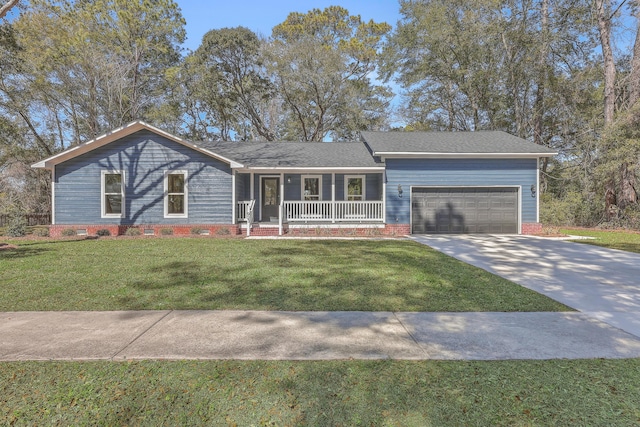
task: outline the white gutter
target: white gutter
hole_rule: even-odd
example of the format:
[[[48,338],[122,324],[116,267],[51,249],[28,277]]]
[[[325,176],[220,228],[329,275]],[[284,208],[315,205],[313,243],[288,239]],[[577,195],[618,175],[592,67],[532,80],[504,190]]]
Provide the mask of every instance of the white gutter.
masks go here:
[[[558,153],[452,153],[430,152],[374,152],[373,155],[378,156],[383,160],[387,158],[400,158],[404,159],[411,158],[457,159],[474,158],[478,159],[505,158],[511,159],[520,158],[531,158],[550,157],[555,155]]]

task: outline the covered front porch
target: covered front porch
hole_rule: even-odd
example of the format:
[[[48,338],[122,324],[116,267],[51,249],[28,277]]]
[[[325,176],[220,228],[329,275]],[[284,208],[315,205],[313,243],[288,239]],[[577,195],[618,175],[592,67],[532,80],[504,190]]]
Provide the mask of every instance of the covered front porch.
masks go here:
[[[238,224],[250,234],[253,227],[277,227],[279,236],[284,233],[285,228],[352,227],[368,227],[383,226],[385,222],[385,209],[384,196],[386,189],[383,172],[362,171],[318,172],[276,173],[266,172],[237,173],[234,177],[236,194],[234,218]]]

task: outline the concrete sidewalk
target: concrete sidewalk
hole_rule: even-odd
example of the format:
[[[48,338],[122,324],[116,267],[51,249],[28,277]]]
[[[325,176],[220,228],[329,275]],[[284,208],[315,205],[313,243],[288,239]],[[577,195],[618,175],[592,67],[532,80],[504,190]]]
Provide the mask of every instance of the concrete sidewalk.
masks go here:
[[[0,361],[37,360],[124,360],[147,359],[252,359],[275,360],[393,359],[419,360],[423,359],[464,360],[622,358],[640,357],[640,339],[619,329],[580,313],[438,313],[208,311],[128,311],[124,312],[0,312]]]

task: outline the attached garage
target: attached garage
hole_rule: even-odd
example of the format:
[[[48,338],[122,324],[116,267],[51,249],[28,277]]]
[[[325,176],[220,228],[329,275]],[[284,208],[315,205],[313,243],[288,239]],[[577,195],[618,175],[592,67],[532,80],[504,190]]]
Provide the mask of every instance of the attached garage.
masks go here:
[[[514,234],[519,232],[519,218],[518,187],[411,187],[411,232],[415,234],[427,233],[432,234],[440,233],[445,234],[480,233],[503,234]]]

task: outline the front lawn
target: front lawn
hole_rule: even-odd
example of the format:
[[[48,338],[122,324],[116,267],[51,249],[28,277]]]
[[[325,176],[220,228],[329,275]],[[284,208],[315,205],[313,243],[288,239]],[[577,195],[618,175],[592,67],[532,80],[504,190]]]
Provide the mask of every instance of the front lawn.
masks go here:
[[[82,240],[10,241],[19,248],[0,250],[0,311],[184,309],[231,309],[317,311],[560,311],[569,309],[553,300],[416,243],[404,240],[254,240],[197,238],[111,238]]]
[[[635,231],[621,230],[603,230],[581,229],[562,229],[561,232],[569,235],[594,237],[596,239],[581,240],[577,240],[578,242],[588,244],[595,245],[607,248],[623,250],[630,252],[640,253],[640,233]]]
[[[336,361],[314,362],[234,361],[150,361],[127,363],[101,362],[21,362],[0,364],[0,425],[90,425],[111,426],[130,425],[301,426],[631,426],[640,424],[640,359],[626,360],[584,360],[466,362],[440,361]]]

